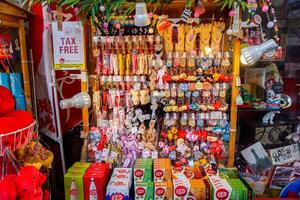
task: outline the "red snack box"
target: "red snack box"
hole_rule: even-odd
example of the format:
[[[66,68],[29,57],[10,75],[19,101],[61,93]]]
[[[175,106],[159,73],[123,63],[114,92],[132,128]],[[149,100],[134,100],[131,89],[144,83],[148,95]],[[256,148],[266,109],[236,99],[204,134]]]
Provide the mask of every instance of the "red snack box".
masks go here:
[[[98,198],[98,200],[104,200],[105,198],[106,192],[106,188],[109,180],[110,170],[109,172],[110,166],[108,163],[93,163],[87,170],[83,177],[84,189],[84,198],[85,200],[89,200],[90,198],[91,180],[94,179],[94,181],[97,193],[96,195]]]

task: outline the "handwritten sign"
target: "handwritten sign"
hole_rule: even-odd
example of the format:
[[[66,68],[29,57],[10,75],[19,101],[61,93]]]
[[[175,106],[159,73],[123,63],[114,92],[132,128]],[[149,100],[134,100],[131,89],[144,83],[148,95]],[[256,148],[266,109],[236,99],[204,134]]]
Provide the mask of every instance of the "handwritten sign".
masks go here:
[[[54,70],[82,70],[85,68],[84,63],[84,48],[83,29],[82,22],[63,22],[62,31],[59,31],[57,22],[53,22],[52,25],[53,44],[54,58]]]
[[[272,149],[269,150],[271,159],[274,166],[275,165],[281,165],[292,162],[296,160],[300,161],[300,157],[299,144],[294,144],[290,145],[278,148]]]

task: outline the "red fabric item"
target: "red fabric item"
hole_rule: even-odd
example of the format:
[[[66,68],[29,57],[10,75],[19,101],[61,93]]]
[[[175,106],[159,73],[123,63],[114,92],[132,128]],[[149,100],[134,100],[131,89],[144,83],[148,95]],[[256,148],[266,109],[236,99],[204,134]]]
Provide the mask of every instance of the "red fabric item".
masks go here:
[[[32,114],[26,111],[22,110],[17,110],[15,111],[11,111],[13,112],[6,113],[5,117],[10,117],[15,118],[20,120],[20,122],[23,126],[23,128],[29,125],[33,122],[33,118]]]
[[[36,186],[37,187],[41,187],[42,185],[46,180],[46,176],[43,174],[36,168],[32,166],[26,166],[22,167],[19,171],[20,176],[29,176],[34,182],[35,180]]]
[[[0,86],[0,100],[1,98],[0,105],[0,116],[4,115],[5,114],[14,110],[15,108],[15,102],[13,96],[10,91],[6,88],[2,86]]]
[[[5,200],[15,200],[16,198],[16,188],[13,180],[8,179],[10,178],[5,178],[2,180],[0,180],[0,186],[1,190],[0,195],[0,199]]]
[[[49,200],[50,194],[48,190],[46,189],[45,188],[43,196],[43,200]]]
[[[24,128],[31,124],[33,122],[33,118],[31,114],[29,112],[21,110],[16,110],[18,111],[13,111],[8,113],[4,116],[0,117],[0,135],[5,134],[19,130]],[[22,145],[27,141],[28,137],[28,130],[26,129],[23,131],[21,131],[17,133],[16,138],[14,135],[10,135],[5,137],[2,137],[2,144],[3,146],[7,146],[11,148],[11,150],[14,150]]]
[[[43,9],[41,4],[38,4],[32,7],[32,12],[34,12],[35,16],[29,20],[30,28],[29,34],[30,36],[30,46],[32,50],[33,54],[34,66],[35,72],[40,62],[42,54],[42,50],[43,42],[42,38],[44,27],[43,13]]]
[[[17,195],[21,198],[19,199],[26,200],[24,199],[29,200],[30,196],[34,193],[34,184],[32,179],[28,176],[17,176],[15,180]]]

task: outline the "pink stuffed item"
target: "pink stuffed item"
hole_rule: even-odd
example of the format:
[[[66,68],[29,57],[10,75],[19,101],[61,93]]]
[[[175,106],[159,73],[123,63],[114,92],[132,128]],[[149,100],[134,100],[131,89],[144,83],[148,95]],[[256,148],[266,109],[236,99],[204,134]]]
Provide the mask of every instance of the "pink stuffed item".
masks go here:
[[[32,166],[25,166],[20,169],[18,178],[16,176],[15,182],[17,190],[17,194],[20,200],[40,200],[44,199],[47,200],[49,197],[45,191],[45,196],[43,199],[43,193],[44,193],[41,187],[46,180],[46,176],[42,174],[39,170]]]
[[[4,115],[5,114],[14,110],[15,108],[15,102],[13,96],[10,91],[6,88],[2,86],[0,86],[0,100],[1,98],[0,105],[0,116]]]
[[[32,166],[26,166],[22,167],[19,171],[20,176],[27,176],[31,177],[34,182],[35,180],[35,183],[37,187],[41,187],[46,180],[46,176],[43,174],[36,168]]]
[[[35,191],[34,182],[31,177],[27,176],[17,176],[15,180],[17,195],[18,196],[20,200],[30,200]]]
[[[6,178],[6,177],[2,180],[0,180],[0,189],[1,187],[0,198],[2,200],[15,200],[17,195],[16,194],[16,187],[14,183],[14,181],[9,178]]]

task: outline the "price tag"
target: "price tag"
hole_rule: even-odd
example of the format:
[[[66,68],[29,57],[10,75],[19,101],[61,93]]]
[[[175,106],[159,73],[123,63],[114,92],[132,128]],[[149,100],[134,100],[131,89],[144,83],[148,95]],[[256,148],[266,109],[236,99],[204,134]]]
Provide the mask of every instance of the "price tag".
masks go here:
[[[236,78],[236,86],[239,87],[241,86],[241,80],[239,76],[237,77]]]
[[[105,147],[102,151],[101,158],[102,161],[107,161],[109,153],[109,150],[106,148]]]
[[[222,112],[220,111],[212,111],[210,114],[210,119],[221,120],[223,115],[222,116]]]

